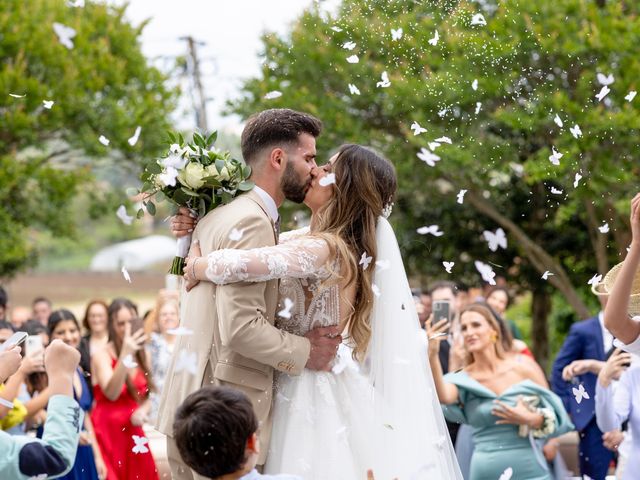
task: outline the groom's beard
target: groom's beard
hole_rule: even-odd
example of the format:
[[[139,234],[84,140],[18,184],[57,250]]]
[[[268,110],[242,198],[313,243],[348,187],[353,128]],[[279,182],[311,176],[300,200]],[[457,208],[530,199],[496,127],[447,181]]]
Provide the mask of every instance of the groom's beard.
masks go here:
[[[287,163],[280,185],[285,198],[296,203],[302,203],[310,186],[311,179],[306,182],[301,181],[294,169],[292,163]]]

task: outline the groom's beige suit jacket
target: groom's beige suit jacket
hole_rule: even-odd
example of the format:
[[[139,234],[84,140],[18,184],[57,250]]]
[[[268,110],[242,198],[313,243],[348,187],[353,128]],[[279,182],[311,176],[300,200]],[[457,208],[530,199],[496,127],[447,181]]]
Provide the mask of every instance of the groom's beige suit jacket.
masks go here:
[[[274,324],[278,300],[278,280],[256,283],[244,282],[219,286],[209,282],[201,282],[188,293],[183,289],[181,296],[181,325],[194,333],[177,338],[161,398],[157,429],[171,437],[175,410],[189,394],[206,385],[228,385],[244,391],[251,399],[260,424],[261,455],[258,464],[264,463],[271,431],[271,411],[274,368],[295,376],[301,373],[309,356],[310,345],[308,340],[277,329]],[[193,239],[199,239],[203,257],[215,250],[226,248],[248,249],[275,245],[277,241],[274,225],[260,196],[254,190],[238,197],[228,204],[215,209],[200,220],[193,233]],[[243,233],[240,239],[231,233],[235,229]]]

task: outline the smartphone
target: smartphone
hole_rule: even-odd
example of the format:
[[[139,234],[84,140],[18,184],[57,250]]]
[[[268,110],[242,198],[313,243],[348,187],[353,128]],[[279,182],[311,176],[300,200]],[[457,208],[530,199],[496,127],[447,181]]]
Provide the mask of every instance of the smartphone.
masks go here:
[[[450,312],[451,314],[450,302],[447,300],[439,300],[433,302],[432,311],[433,309],[433,322],[434,324],[445,318],[449,321],[451,320]]]
[[[42,337],[39,335],[29,335],[26,340],[25,347],[26,352],[30,354],[30,353],[44,350],[44,347]]]
[[[15,333],[4,342],[0,347],[0,352],[7,350],[16,345],[20,345],[28,338],[28,333],[20,331]]]

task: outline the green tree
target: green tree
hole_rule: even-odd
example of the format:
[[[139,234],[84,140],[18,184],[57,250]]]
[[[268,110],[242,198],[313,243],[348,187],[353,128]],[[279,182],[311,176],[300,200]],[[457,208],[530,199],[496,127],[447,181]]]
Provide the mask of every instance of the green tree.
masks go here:
[[[632,2],[595,2],[583,0],[432,1],[428,2],[345,0],[334,17],[313,6],[301,16],[287,36],[264,36],[264,65],[261,75],[244,83],[244,96],[231,107],[243,115],[268,107],[286,106],[314,113],[324,121],[326,130],[319,144],[325,150],[346,141],[369,144],[384,152],[395,164],[400,182],[399,197],[392,217],[412,275],[444,276],[441,261],[455,261],[456,278],[479,279],[472,260],[491,262],[497,274],[505,276],[510,284],[532,291],[533,347],[542,362],[548,358],[547,323],[553,292],[563,297],[579,318],[589,316],[588,281],[595,272],[605,273],[612,262],[619,261],[629,242],[628,205],[640,168],[637,158],[639,115],[634,103],[624,97],[635,88],[640,68],[635,45],[640,41],[639,5]],[[490,253],[481,232],[500,227],[508,233],[509,249]],[[451,138],[452,144],[443,143],[433,152],[441,158],[432,168],[417,158],[419,150],[443,135]],[[437,223],[446,234],[439,238],[418,236],[416,227]],[[602,88],[596,74],[614,75],[611,91],[601,102],[595,98]],[[415,136],[409,126],[416,120],[427,132]],[[554,149],[563,155],[558,166],[549,161]],[[278,99],[265,99],[265,93],[275,90],[284,92]],[[467,190],[462,206],[455,201],[460,189]],[[391,85],[377,86],[386,71]],[[569,127],[579,126],[583,135],[575,138]],[[608,234],[597,231],[606,220],[610,228]],[[402,29],[402,38],[392,39],[392,30]],[[546,281],[540,278],[546,270],[554,273]],[[358,55],[358,63],[346,62],[351,55]],[[473,21],[479,13],[485,22]],[[583,176],[574,188],[576,174]],[[553,120],[558,114],[562,128]]]
[[[0,277],[10,276],[36,262],[37,250],[30,233],[34,229],[48,232],[55,236],[74,237],[76,222],[70,205],[79,192],[87,192],[88,201],[85,207],[94,217],[107,213],[114,214],[113,202],[124,195],[124,189],[117,185],[117,194],[109,187],[95,181],[93,169],[99,159],[130,172],[135,171],[140,160],[159,153],[168,127],[168,115],[174,107],[176,93],[165,86],[165,77],[148,63],[141,51],[139,37],[144,26],[134,27],[124,19],[125,8],[90,2],[83,8],[72,8],[63,0],[4,0],[0,9],[0,184]],[[67,35],[72,43],[65,46],[55,30],[72,28],[76,35]],[[139,125],[142,129],[137,143],[128,143]],[[110,140],[108,147],[98,141],[101,135]],[[54,101],[48,109],[45,101]]]

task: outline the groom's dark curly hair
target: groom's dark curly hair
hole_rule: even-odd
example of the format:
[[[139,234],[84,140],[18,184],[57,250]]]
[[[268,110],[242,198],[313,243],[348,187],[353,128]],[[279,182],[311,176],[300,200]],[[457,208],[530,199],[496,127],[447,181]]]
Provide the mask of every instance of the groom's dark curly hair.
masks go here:
[[[322,121],[309,114],[289,109],[280,108],[278,109],[268,109],[253,115],[248,119],[241,135],[241,146],[243,158],[247,164],[253,167],[259,153],[267,147],[275,147],[296,142],[302,133],[306,133],[316,138],[320,135],[322,128]]]
[[[188,396],[177,410],[174,420],[173,429],[176,445],[185,464],[202,476],[213,479],[242,470],[247,461],[246,450],[248,439],[258,430],[258,422],[249,398],[241,391],[233,388],[221,386],[206,386]]]

